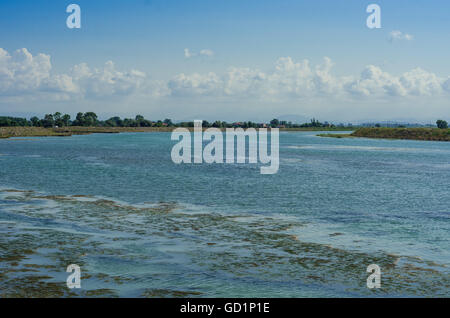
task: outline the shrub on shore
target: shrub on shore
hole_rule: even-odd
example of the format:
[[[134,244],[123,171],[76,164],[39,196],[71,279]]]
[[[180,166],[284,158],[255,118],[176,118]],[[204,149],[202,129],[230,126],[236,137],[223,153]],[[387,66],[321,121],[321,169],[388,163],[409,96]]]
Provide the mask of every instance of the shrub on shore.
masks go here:
[[[450,141],[450,129],[426,128],[360,128],[350,135],[356,137],[377,138],[404,139],[423,140],[446,141]]]

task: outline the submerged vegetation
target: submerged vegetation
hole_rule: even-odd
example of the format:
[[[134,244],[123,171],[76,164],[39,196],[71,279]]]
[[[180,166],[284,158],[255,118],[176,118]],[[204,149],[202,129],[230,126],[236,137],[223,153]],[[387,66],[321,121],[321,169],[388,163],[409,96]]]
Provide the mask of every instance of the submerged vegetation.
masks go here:
[[[21,208],[8,208],[8,212],[15,216],[15,222],[5,223],[0,232],[0,278],[0,297],[111,297],[115,296],[154,297],[202,297],[206,295],[218,297],[228,296],[226,288],[212,291],[207,284],[192,284],[174,285],[172,281],[164,278],[169,274],[178,276],[179,267],[161,264],[163,256],[153,250],[154,244],[164,242],[173,246],[180,246],[187,250],[190,256],[182,268],[203,269],[190,272],[189,281],[201,281],[210,278],[211,272],[226,277],[237,277],[269,284],[273,282],[290,289],[291,295],[301,295],[301,286],[339,286],[339,291],[353,295],[366,296],[373,295],[424,296],[447,297],[450,281],[447,268],[443,265],[411,256],[387,254],[382,251],[369,254],[355,250],[345,250],[325,244],[313,243],[300,240],[295,233],[306,225],[294,220],[276,217],[247,214],[226,215],[218,213],[185,213],[183,207],[171,202],[134,205],[93,196],[75,195],[46,195],[30,191],[3,189],[0,193],[1,199],[16,203]],[[83,268],[82,279],[83,288],[70,290],[65,286],[66,278],[65,268],[75,260]],[[367,264],[378,264],[383,270],[383,288],[377,291],[366,288],[366,270]],[[28,227],[22,227],[17,220],[30,220],[34,223]],[[256,290],[251,290],[250,296],[255,297],[264,295]],[[53,223],[48,222],[49,215],[54,216]],[[137,271],[129,271],[130,266],[137,267]],[[330,236],[346,234],[331,232]],[[163,266],[164,279],[160,279]],[[142,281],[149,283],[143,288]],[[241,238],[237,244],[235,237]],[[288,286],[284,282],[294,282]]]

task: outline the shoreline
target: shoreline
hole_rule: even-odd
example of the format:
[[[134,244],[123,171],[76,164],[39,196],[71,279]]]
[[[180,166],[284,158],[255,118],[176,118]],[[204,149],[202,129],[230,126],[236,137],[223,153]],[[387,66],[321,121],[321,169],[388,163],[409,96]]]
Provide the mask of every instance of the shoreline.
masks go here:
[[[321,137],[342,138],[367,138],[386,139],[409,140],[434,141],[439,141],[450,142],[450,129],[428,128],[359,128],[359,129],[350,134],[318,134],[317,136]]]
[[[69,137],[75,135],[87,135],[95,133],[102,133],[109,134],[135,132],[171,132],[175,129],[180,127],[103,127],[92,127],[70,126],[71,127],[54,128],[32,127],[0,127],[0,139],[7,139],[13,137]],[[280,128],[280,131],[285,131],[289,132],[296,131],[348,131],[348,128],[344,129],[338,128],[324,128]],[[183,127],[188,129],[193,132],[193,127]],[[222,128],[223,132],[226,129]],[[207,128],[202,129],[206,130]]]
[[[154,132],[171,132],[177,128],[186,128],[192,132],[194,127],[98,127],[87,127],[75,126],[56,128],[30,127],[17,127],[0,127],[0,139],[7,139],[17,137],[69,137],[75,135],[87,135],[96,133],[107,134],[111,134],[141,132],[145,133]],[[341,138],[369,138],[388,139],[411,140],[434,141],[450,141],[450,129],[426,128],[359,128],[348,134],[335,134],[327,133],[316,135],[320,137]],[[328,131],[332,132],[349,131],[347,127],[345,129],[337,127],[333,128],[315,127],[307,128],[279,128],[279,130],[285,132],[318,131]],[[225,127],[220,129],[225,132]],[[207,129],[203,127],[203,131]]]

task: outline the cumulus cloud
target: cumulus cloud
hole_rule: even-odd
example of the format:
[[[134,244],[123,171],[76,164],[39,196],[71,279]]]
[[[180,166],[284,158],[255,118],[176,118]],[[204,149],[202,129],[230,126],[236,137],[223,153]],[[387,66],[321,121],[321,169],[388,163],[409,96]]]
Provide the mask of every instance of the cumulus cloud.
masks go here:
[[[272,70],[265,72],[256,69],[246,68],[231,68],[222,75],[211,72],[204,74],[179,74],[169,81],[169,91],[171,95],[178,96],[186,95],[193,96],[247,97],[277,101],[291,99],[320,98],[346,99],[381,98],[427,96],[437,96],[450,92],[450,77],[446,79],[438,77],[436,74],[417,68],[399,75],[390,74],[377,66],[371,65],[366,66],[359,75],[336,76],[332,72],[333,63],[331,59],[326,57],[321,64],[314,66],[307,60],[296,61],[290,57],[282,57],[276,61]]]
[[[126,95],[131,94],[140,88],[146,79],[146,74],[136,70],[132,70],[124,72],[116,70],[114,63],[110,61],[106,62],[103,68],[97,69],[98,68],[90,69],[86,63],[75,65],[68,74],[53,74],[51,71],[52,67],[49,55],[41,54],[34,56],[25,48],[16,51],[10,54],[0,47],[0,96],[19,96],[24,98],[29,96],[34,97],[43,95],[47,98],[52,99],[63,99],[93,97],[100,97],[118,95]]]
[[[398,78],[389,74],[389,73],[382,71],[378,66],[368,65],[360,74],[359,78],[349,81],[344,85],[345,91],[351,94],[362,96],[381,96],[385,94],[396,96],[404,96],[408,93],[401,84]]]
[[[206,74],[201,74],[195,73],[190,75],[186,75],[183,73],[176,75],[173,79],[168,82],[168,86],[172,95],[176,96],[197,95],[217,95],[223,84],[220,78],[215,73],[211,72]]]
[[[446,83],[440,78],[434,74],[426,71],[420,68],[417,68],[405,73],[399,78],[400,82],[407,92],[411,95],[420,96],[420,95],[429,96],[437,95],[442,93],[443,86]]]
[[[388,38],[390,42],[398,41],[402,41],[402,40],[406,41],[410,41],[413,40],[413,36],[409,34],[396,30],[395,30],[391,32],[390,31],[389,37],[390,38]]]
[[[124,72],[116,70],[115,64],[111,61],[105,63],[104,68],[91,70],[86,63],[84,63],[74,66],[71,71],[71,76],[77,83],[79,91],[84,95],[94,97],[101,97],[115,95],[130,95],[139,89],[143,84],[146,78],[146,74],[137,70],[132,70]]]
[[[21,49],[16,51],[11,55],[6,51],[0,47],[0,92],[4,94],[14,94],[27,93],[38,88],[44,81],[49,79],[51,67],[50,56],[44,54],[40,54],[34,57],[32,55],[27,49]]]
[[[265,72],[256,69],[231,67],[228,71],[221,75],[211,72],[204,74],[195,73],[190,75],[182,74],[175,76],[169,83],[169,87],[172,94],[179,96],[183,94],[196,95],[206,95],[267,98],[272,99],[276,97],[306,97],[318,94],[330,94],[336,92],[340,84],[337,79],[330,74],[332,63],[329,58],[325,58],[323,65],[318,65],[315,69],[311,68],[308,60],[296,62],[290,57],[282,57],[276,61],[273,71]]]
[[[240,96],[244,95],[249,96],[256,96],[261,94],[262,85],[266,79],[266,74],[258,70],[253,70],[249,68],[241,68],[231,67],[228,71],[223,77],[222,82],[224,95],[231,96]]]
[[[309,60],[296,60],[291,57],[280,57],[269,70],[262,70],[245,67],[231,67],[221,74],[213,72],[187,74],[183,73],[174,75],[170,80],[150,80],[144,72],[137,70],[121,70],[110,60],[101,67],[92,67],[85,63],[74,65],[67,73],[53,74],[50,56],[45,54],[33,55],[24,48],[10,54],[0,47],[0,98],[25,98],[48,100],[71,100],[88,99],[97,100],[133,96],[146,100],[153,98],[188,97],[200,98],[210,97],[233,101],[248,99],[257,102],[290,102],[298,100],[316,100],[321,99],[325,102],[338,100],[345,101],[357,101],[377,99],[428,97],[448,97],[450,93],[450,77],[442,78],[431,72],[418,68],[413,69],[398,75],[390,73],[375,65],[368,65],[359,74],[338,76],[333,73],[333,61],[326,56],[321,63],[313,66]],[[188,55],[193,53],[187,50]]]

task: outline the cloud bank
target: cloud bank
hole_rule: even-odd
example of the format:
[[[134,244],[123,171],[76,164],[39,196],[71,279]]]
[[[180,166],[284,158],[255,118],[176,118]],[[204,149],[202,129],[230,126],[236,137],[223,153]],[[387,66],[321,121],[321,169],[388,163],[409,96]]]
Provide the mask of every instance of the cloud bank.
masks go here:
[[[110,61],[106,62],[103,68],[96,68],[92,69],[85,63],[73,66],[67,74],[53,74],[51,71],[52,67],[49,55],[41,54],[34,56],[25,48],[16,51],[10,54],[0,47],[0,97],[17,97],[34,99],[37,98],[46,98],[54,100],[66,100],[70,99],[110,97],[118,95],[130,95],[137,91],[142,87],[146,80],[146,74],[136,70],[132,70],[124,72],[116,70],[114,63]]]
[[[280,57],[269,70],[261,70],[244,67],[232,67],[220,74],[214,72],[186,74],[182,73],[176,74],[169,80],[150,80],[146,73],[138,70],[119,70],[112,61],[106,62],[102,67],[96,68],[83,63],[74,66],[65,73],[56,74],[52,71],[51,56],[42,53],[34,56],[26,49],[17,50],[11,54],[0,48],[0,101],[28,101],[39,100],[46,101],[115,100],[125,97],[132,102],[134,97],[149,101],[162,99],[195,99],[196,101],[216,99],[222,102],[234,102],[295,103],[299,101],[310,103],[321,101],[326,104],[353,102],[378,101],[397,102],[402,100],[413,101],[419,97],[425,97],[429,103],[436,99],[450,97],[450,77],[445,78],[420,68],[416,68],[398,75],[390,74],[377,66],[367,65],[359,74],[338,76],[332,73],[332,69],[334,64],[330,58],[325,57],[322,63],[313,66],[307,59],[297,61],[290,57]]]
[[[450,78],[441,78],[432,73],[419,68],[414,69],[397,76],[384,71],[379,66],[369,65],[364,68],[359,75],[336,76],[332,72],[333,63],[330,58],[325,57],[323,63],[313,67],[307,59],[297,62],[290,57],[282,57],[277,60],[272,70],[266,72],[255,69],[233,67],[223,74],[217,74],[213,72],[202,74],[197,73],[189,74],[179,74],[175,76],[168,82],[169,94],[177,96],[194,95],[198,96],[247,97],[272,100],[301,99],[314,97],[350,99],[407,97],[444,95],[450,93]]]

